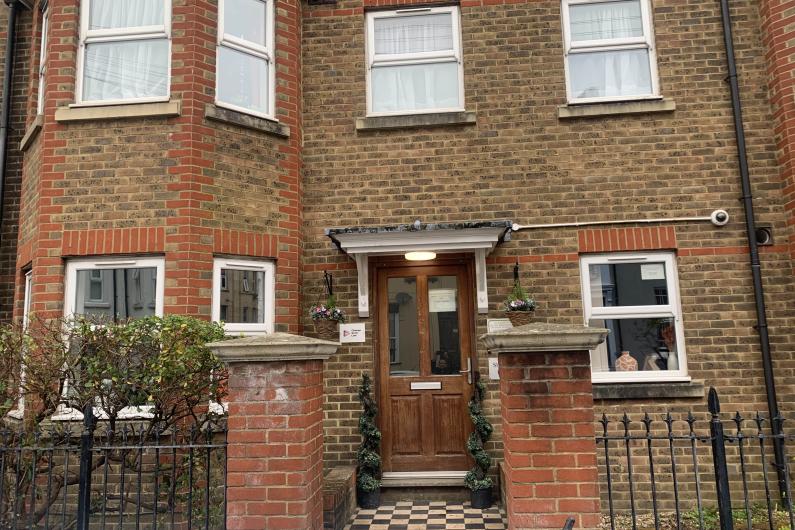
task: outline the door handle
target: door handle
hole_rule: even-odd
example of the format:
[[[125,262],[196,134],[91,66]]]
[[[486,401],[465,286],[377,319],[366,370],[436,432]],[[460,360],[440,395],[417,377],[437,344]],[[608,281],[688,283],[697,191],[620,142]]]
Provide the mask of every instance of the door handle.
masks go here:
[[[467,375],[467,383],[471,385],[472,383],[472,371],[471,360],[468,356],[467,359],[467,369],[465,370],[461,370],[460,373],[462,374],[466,373]]]

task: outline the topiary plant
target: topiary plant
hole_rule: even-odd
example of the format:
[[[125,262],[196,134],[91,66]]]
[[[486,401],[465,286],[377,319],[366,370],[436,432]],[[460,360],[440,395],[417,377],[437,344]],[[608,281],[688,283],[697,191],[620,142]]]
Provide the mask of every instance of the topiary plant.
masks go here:
[[[357,488],[360,492],[367,493],[378,491],[381,485],[381,458],[379,454],[381,435],[375,421],[378,410],[374,399],[372,395],[370,375],[362,374],[362,382],[358,394],[363,409],[359,421],[359,431],[362,436],[362,441],[357,453]]]
[[[466,485],[473,491],[490,490],[493,485],[492,479],[487,476],[488,471],[491,466],[491,456],[484,450],[484,445],[489,439],[493,431],[493,427],[483,414],[482,404],[486,386],[480,381],[476,382],[473,395],[468,405],[470,415],[475,431],[471,433],[467,442],[467,447],[475,462],[475,467],[466,474],[465,481]]]

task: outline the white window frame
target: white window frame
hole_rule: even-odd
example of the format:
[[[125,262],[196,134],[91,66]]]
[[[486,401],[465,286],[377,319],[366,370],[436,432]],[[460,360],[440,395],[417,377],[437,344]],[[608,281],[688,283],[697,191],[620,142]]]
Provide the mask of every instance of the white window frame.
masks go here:
[[[456,6],[410,8],[385,11],[371,11],[366,14],[366,41],[367,51],[366,98],[367,116],[409,115],[448,112],[461,112],[465,110],[464,78],[461,36],[460,9]],[[451,58],[455,60],[458,66],[459,96],[459,105],[455,107],[411,110],[403,110],[387,112],[372,112],[372,88],[371,75],[373,67],[424,64],[443,62],[451,62]],[[376,19],[435,14],[439,13],[450,13],[452,21],[453,43],[453,51],[421,52],[417,53],[380,55],[375,53],[374,34],[374,24]]]
[[[156,292],[155,315],[163,317],[164,304],[165,259],[161,257],[101,257],[73,259],[67,260],[64,282],[65,290],[64,315],[67,320],[75,316],[77,271],[115,268],[156,268],[156,275],[157,287]],[[118,414],[117,419],[143,419],[152,417],[151,406],[132,406],[121,409]],[[75,421],[84,419],[81,411],[60,404],[58,410],[50,419],[54,421]],[[107,419],[107,414],[100,407],[94,407],[94,415],[99,419]],[[64,395],[68,392],[69,381],[65,381],[64,386]]]
[[[44,97],[46,77],[47,42],[47,34],[49,26],[49,7],[46,7],[41,14],[42,18],[39,61],[38,74],[37,114],[42,115],[44,111]]]
[[[660,370],[624,372],[597,371],[592,369],[592,382],[596,384],[600,383],[657,382],[690,381],[687,371],[687,364],[678,277],[675,255],[669,252],[651,252],[647,253],[622,253],[598,254],[582,256],[580,260],[580,270],[585,326],[592,320],[600,320],[630,318],[670,318],[674,320],[678,366],[678,370]],[[668,289],[668,305],[600,307],[593,307],[591,297],[589,267],[596,264],[613,264],[644,263],[664,263]],[[592,349],[591,367],[602,365],[600,360],[595,358],[596,354]]]
[[[603,3],[607,0],[562,0],[561,10],[564,41],[564,65],[566,84],[567,102],[572,104],[621,101],[661,99],[660,92],[650,0],[640,0],[643,36],[639,37],[607,39],[600,39],[572,42],[571,34],[569,8],[573,5]],[[574,54],[592,52],[627,50],[632,49],[648,49],[652,92],[648,94],[625,96],[613,96],[582,98],[575,98],[571,90],[571,80],[569,66],[569,57]]]
[[[213,268],[212,298],[211,317],[214,322],[220,322],[221,288],[221,269],[230,269],[254,272],[265,272],[264,289],[264,308],[263,323],[250,324],[238,323],[224,323],[224,328],[227,333],[244,334],[251,335],[273,333],[275,320],[275,265],[273,261],[258,259],[240,258],[215,258]],[[229,280],[227,275],[227,285]]]
[[[221,107],[275,121],[279,121],[275,117],[275,80],[276,74],[275,35],[275,13],[273,0],[257,0],[265,4],[266,22],[265,20],[266,42],[265,46],[230,35],[225,35],[224,23],[226,4],[226,0],[219,0],[218,15],[218,29],[216,53],[216,70],[215,105]],[[264,113],[222,101],[218,96],[220,78],[219,74],[221,61],[220,53],[222,47],[248,54],[257,58],[266,60],[268,64],[268,91],[268,112]]]
[[[32,270],[29,270],[24,273],[24,287],[23,310],[21,326],[23,333],[27,331],[29,324],[31,300],[32,288]],[[20,420],[24,418],[25,401],[24,394],[21,394],[18,400],[16,408],[11,410],[7,413],[9,417]],[[24,385],[25,373],[24,365],[20,367],[20,373],[21,385]]]
[[[98,106],[170,101],[172,54],[171,24],[172,16],[172,0],[161,0],[164,4],[164,24],[129,28],[121,28],[94,30],[89,29],[90,4],[92,0],[81,0],[80,30],[75,93],[75,99],[76,103],[69,106]],[[168,43],[167,80],[166,95],[138,98],[99,100],[83,100],[83,81],[86,49],[88,44],[107,42],[132,41],[138,41],[166,38]]]
[[[67,261],[65,281],[65,292],[64,315],[67,319],[75,317],[77,271],[117,268],[156,268],[156,285],[155,315],[163,317],[164,311],[164,287],[165,273],[164,258],[160,257],[97,257],[86,259],[71,259]]]

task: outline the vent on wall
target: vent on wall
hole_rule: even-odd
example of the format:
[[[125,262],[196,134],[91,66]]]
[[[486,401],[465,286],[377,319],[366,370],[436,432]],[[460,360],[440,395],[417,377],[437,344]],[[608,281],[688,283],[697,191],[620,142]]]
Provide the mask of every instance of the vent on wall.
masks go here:
[[[770,246],[774,244],[773,237],[773,231],[771,226],[756,226],[756,235],[757,245],[762,246]]]

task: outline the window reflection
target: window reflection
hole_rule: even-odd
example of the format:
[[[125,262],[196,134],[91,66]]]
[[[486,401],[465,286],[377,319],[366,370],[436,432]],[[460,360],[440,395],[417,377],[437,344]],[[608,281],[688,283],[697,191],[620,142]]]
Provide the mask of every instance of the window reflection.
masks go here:
[[[154,266],[145,268],[117,268],[77,270],[76,305],[76,314],[96,316],[108,319],[118,319],[139,318],[156,314],[157,270]]]
[[[416,278],[412,277],[404,278],[388,278],[388,303],[390,375],[407,376],[420,375],[420,357]]]
[[[668,289],[664,262],[657,263],[597,264],[590,265],[589,269],[592,307],[598,307],[638,306],[649,305],[668,305]]]
[[[453,276],[429,276],[428,281],[428,306],[430,347],[431,355],[431,374],[444,375],[458,374],[460,370],[460,344],[457,296],[457,278]]]
[[[252,271],[221,268],[220,319],[225,323],[263,323],[265,313],[264,308],[265,298],[264,294],[265,282],[265,271]]]

